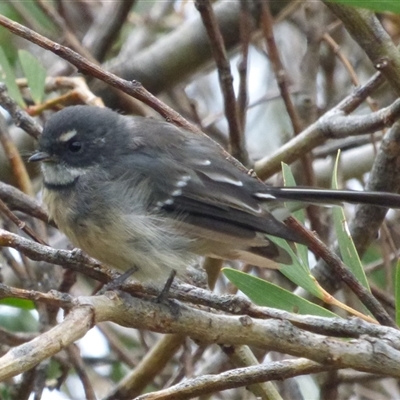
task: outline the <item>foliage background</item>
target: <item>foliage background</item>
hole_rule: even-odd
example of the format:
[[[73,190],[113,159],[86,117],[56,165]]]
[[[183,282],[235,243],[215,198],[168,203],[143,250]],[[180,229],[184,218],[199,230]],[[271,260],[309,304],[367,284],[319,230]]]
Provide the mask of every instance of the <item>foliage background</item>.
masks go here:
[[[101,67],[128,81],[135,80],[159,99],[211,136],[270,183],[281,184],[280,160],[292,163],[292,171],[298,184],[330,187],[338,148],[342,150],[337,176],[340,187],[398,191],[400,187],[397,171],[397,118],[396,100],[400,91],[398,43],[400,28],[399,9],[396,1],[342,1],[338,2],[221,0],[214,3],[215,14],[223,36],[230,63],[230,72],[223,57],[213,55],[209,43],[216,43],[216,37],[207,35],[195,3],[188,1],[54,1],[31,0],[21,2],[9,1],[0,3],[0,14],[74,50]],[[216,339],[213,344],[199,342],[194,321],[192,336],[159,323],[158,334],[149,326],[125,328],[110,322],[101,322],[91,331],[96,333],[77,347],[70,345],[18,376],[5,379],[1,384],[2,398],[133,398],[144,392],[156,392],[192,378],[212,374],[226,386],[217,390],[206,384],[196,396],[203,398],[251,399],[255,398],[354,399],[399,399],[398,371],[383,363],[382,369],[364,363],[348,350],[348,359],[333,350],[323,360],[313,353],[310,344],[299,335],[296,349],[288,349],[288,355],[272,346],[244,346],[246,341],[221,347]],[[93,101],[89,93],[93,93],[109,107],[128,114],[141,114],[160,118],[155,100],[140,102],[110,87],[86,69],[84,76],[90,90],[47,81],[43,78],[83,76],[72,64],[1,27],[0,34],[0,65],[11,96],[13,79],[27,77],[29,90],[19,81],[23,96],[13,98],[41,123],[59,106]],[[321,286],[297,287],[295,279],[276,272],[253,269],[247,266],[230,264],[287,290],[272,297],[272,287],[249,276],[229,270],[216,281],[214,291],[218,296],[237,292],[226,276],[258,304],[301,313],[303,302],[287,293],[291,292],[315,302],[310,292],[325,301],[326,310],[344,317],[349,315],[329,298],[328,292],[348,306],[368,314],[357,298],[358,292],[343,285],[343,276],[335,275],[330,268],[307,253],[306,260]],[[380,229],[384,214],[348,205],[345,212],[356,247],[360,254],[371,292],[394,321],[396,317],[396,288],[395,265],[399,245],[398,213],[391,211]],[[41,293],[62,287],[73,296],[90,296],[97,284],[93,277],[63,269],[46,258],[34,262],[5,246],[2,250],[3,282],[10,287],[35,290]],[[16,291],[13,296],[2,294],[13,307],[3,306],[0,310],[1,353],[8,355],[9,350],[36,337],[60,323],[62,317],[55,303],[21,301],[26,295]],[[251,386],[244,374],[251,364],[272,365],[283,360],[301,361],[300,355],[319,363],[314,371],[301,369],[302,364],[293,364],[290,377],[277,374],[275,385],[261,384]],[[38,171],[28,166],[29,184],[24,181],[6,151],[0,154],[0,180],[33,196],[40,187]],[[312,207],[307,210],[306,222],[326,243],[333,244],[340,235],[334,227],[341,224],[342,216],[333,216],[330,211]],[[14,143],[23,159],[34,147],[34,139],[15,127],[10,117],[1,130],[9,130],[10,137],[2,135],[1,145]],[[16,213],[54,248],[69,248],[69,244],[59,232],[24,214]],[[325,332],[317,329],[317,320],[310,321],[304,331],[325,334],[327,343],[335,336],[343,337],[343,349],[349,336],[333,330],[328,319],[323,321]],[[355,102],[355,88],[363,88],[369,94],[356,110],[337,107],[345,99]],[[391,147],[393,178],[379,163],[378,151]],[[2,225],[5,230],[26,237],[4,214]],[[238,371],[242,383],[232,386],[224,373],[230,370]],[[231,135],[235,117],[244,136],[245,145]],[[230,78],[231,73],[238,104],[234,108],[229,101]],[[268,29],[272,23],[262,4],[268,5],[273,19],[273,39]],[[320,132],[323,139],[313,143],[307,132]],[[302,158],[291,156],[303,145],[307,149]],[[362,9],[348,8],[340,3],[370,8],[380,14]],[[307,265],[302,278],[311,283]],[[372,129],[368,116],[376,116],[377,122]],[[293,318],[280,313],[278,320],[287,318],[296,326]],[[215,299],[213,313],[222,312]],[[168,398],[176,398],[184,390],[179,389]],[[308,313],[323,315],[315,307]],[[281,151],[279,161],[274,163],[274,155]],[[342,357],[343,364],[331,362]],[[396,346],[390,354],[397,358]],[[273,53],[275,41],[279,56]],[[215,68],[219,62],[221,77]],[[197,1],[198,7],[209,2]],[[291,140],[298,133],[298,142]]]

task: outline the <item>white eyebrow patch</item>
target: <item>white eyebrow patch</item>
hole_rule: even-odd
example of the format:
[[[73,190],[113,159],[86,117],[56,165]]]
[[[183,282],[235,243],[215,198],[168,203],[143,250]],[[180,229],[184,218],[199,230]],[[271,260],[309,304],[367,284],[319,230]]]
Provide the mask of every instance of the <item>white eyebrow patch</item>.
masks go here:
[[[76,137],[77,132],[76,130],[73,130],[62,133],[57,140],[64,143],[66,142],[73,138],[75,135]]]

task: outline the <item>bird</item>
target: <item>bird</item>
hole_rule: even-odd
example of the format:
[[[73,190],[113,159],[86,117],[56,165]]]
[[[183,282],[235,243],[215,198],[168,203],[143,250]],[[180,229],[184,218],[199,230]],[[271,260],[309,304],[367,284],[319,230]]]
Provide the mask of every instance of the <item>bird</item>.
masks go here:
[[[306,243],[301,235],[284,224],[281,220],[290,215],[283,202],[317,203],[358,202],[387,207],[400,208],[400,196],[392,193],[351,191],[298,187],[278,187],[267,185],[234,165],[214,142],[206,136],[188,131],[165,121],[137,116],[124,116],[110,109],[84,105],[67,107],[53,114],[46,122],[38,142],[38,150],[30,157],[29,162],[40,162],[43,179],[43,199],[50,217],[70,240],[72,244],[106,265],[123,272],[135,268],[133,279],[160,285],[175,271],[184,276],[187,267],[205,256],[231,260],[239,260],[259,267],[278,268],[280,263],[291,264],[291,258],[287,252],[269,239],[268,234],[294,243]]]

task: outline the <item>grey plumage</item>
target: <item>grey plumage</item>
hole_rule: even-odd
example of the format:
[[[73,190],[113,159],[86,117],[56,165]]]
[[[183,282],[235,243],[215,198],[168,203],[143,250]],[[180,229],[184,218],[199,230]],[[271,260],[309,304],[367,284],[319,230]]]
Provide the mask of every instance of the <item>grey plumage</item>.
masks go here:
[[[182,272],[198,255],[240,260],[264,267],[275,267],[274,262],[289,262],[289,255],[266,238],[266,233],[292,241],[302,242],[302,238],[275,218],[273,213],[279,202],[287,200],[312,202],[365,201],[380,205],[400,207],[400,196],[390,194],[382,204],[382,195],[345,191],[326,191],[300,188],[285,189],[269,187],[239,170],[223,157],[214,143],[199,135],[184,131],[165,122],[137,117],[125,117],[106,109],[84,106],[74,106],[58,112],[47,121],[40,139],[38,152],[31,157],[31,161],[43,161],[42,168],[44,180],[44,200],[48,207],[50,215],[72,243],[109,266],[122,270],[135,266],[138,270],[134,275],[138,280],[164,281],[172,268]]]

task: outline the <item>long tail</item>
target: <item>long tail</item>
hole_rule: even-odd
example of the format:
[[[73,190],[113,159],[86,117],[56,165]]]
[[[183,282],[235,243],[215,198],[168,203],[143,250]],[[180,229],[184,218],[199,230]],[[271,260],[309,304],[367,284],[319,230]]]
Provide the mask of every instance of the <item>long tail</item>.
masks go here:
[[[332,205],[343,203],[343,202],[361,204],[367,204],[380,207],[400,209],[400,195],[386,192],[360,191],[345,190],[323,189],[304,187],[269,187],[265,192],[256,194],[257,198],[274,202],[275,200],[299,202],[304,203],[310,203]]]

